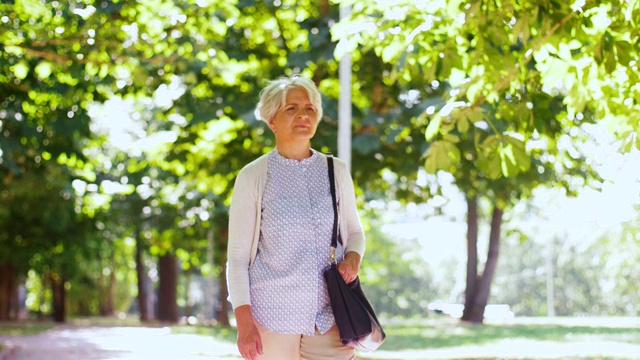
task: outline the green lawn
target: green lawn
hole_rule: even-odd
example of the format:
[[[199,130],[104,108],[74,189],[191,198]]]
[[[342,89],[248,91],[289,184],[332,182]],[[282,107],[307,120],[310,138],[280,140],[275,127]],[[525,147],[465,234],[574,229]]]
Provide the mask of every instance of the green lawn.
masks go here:
[[[31,335],[35,334],[52,329],[55,326],[51,324],[18,323],[2,323],[0,326],[0,336],[14,336]]]
[[[539,341],[576,342],[594,339],[601,341],[612,341],[633,344],[640,344],[640,327],[627,327],[548,324],[511,324],[463,325],[459,323],[445,322],[429,322],[423,324],[399,325],[388,325],[384,327],[388,338],[381,348],[388,351],[411,349],[455,347],[474,345],[481,345],[501,339],[523,339]]]
[[[503,322],[480,325],[464,324],[452,319],[439,318],[422,321],[400,322],[388,322],[385,326],[387,340],[376,352],[359,354],[359,360],[449,359],[464,360],[536,360],[541,359],[570,360],[640,359],[640,318],[519,318]]]

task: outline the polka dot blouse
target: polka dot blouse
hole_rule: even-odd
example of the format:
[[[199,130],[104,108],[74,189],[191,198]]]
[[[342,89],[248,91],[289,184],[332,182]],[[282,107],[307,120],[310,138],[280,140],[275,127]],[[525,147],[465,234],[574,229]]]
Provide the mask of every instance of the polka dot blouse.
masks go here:
[[[275,148],[268,156],[267,180],[262,202],[260,237],[256,258],[249,270],[252,310],[255,320],[276,333],[314,335],[316,327],[322,334],[335,324],[330,305],[323,273],[328,266],[333,218],[333,207],[330,192],[327,165],[318,152],[312,149],[312,156],[301,161],[284,158]],[[339,245],[338,259],[342,258],[342,249]]]

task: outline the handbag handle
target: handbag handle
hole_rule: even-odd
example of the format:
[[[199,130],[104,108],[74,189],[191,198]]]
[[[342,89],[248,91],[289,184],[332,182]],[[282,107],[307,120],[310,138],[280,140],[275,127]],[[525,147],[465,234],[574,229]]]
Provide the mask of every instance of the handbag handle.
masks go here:
[[[337,221],[338,213],[337,208],[336,193],[335,180],[334,169],[333,156],[331,153],[327,153],[328,172],[329,176],[330,189],[332,200],[334,217],[332,234],[331,243],[331,251],[329,260],[330,264],[337,264],[336,254],[338,233],[338,226]]]

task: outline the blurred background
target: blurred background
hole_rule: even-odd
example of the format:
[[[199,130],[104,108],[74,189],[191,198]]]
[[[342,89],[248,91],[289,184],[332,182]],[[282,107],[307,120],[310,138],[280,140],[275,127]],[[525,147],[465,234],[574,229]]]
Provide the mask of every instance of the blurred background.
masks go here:
[[[228,208],[235,177],[241,167],[275,146],[270,130],[252,114],[265,80],[296,73],[313,79],[323,94],[324,116],[311,146],[322,152],[332,151],[350,164],[368,240],[360,277],[376,311],[390,322],[444,316],[473,324],[522,317],[636,317],[640,309],[640,160],[639,1],[405,1],[228,1],[216,0],[66,1],[14,0],[0,3],[0,321],[68,321],[75,318],[99,317],[229,328],[234,324],[225,284]]]

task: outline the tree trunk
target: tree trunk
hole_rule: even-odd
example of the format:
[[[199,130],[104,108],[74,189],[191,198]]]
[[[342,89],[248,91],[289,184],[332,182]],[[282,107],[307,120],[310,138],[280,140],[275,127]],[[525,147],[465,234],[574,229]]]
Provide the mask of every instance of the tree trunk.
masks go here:
[[[115,275],[115,269],[111,269],[111,272],[106,280],[101,275],[100,287],[99,312],[101,316],[111,316],[115,315],[115,306],[114,302],[115,294],[115,285],[116,280]]]
[[[484,310],[487,304],[490,293],[491,285],[497,264],[499,254],[500,236],[500,232],[503,214],[503,210],[497,207],[494,207],[492,215],[489,243],[487,258],[482,276],[480,276],[472,293],[472,298],[469,306],[465,305],[465,309],[462,320],[474,323],[482,323],[484,318]]]
[[[15,300],[18,296],[18,273],[14,266],[7,264],[2,264],[0,267],[0,320],[16,320],[19,309],[19,305]]]
[[[474,308],[475,298],[475,291],[478,280],[478,256],[477,252],[478,232],[478,224],[477,201],[476,197],[467,198],[467,271],[465,297],[465,305],[463,313],[462,320],[468,321],[471,317],[472,309]]]
[[[202,313],[206,321],[210,322],[214,319],[215,311],[214,309],[216,300],[213,296],[215,289],[216,276],[214,271],[212,271],[204,277],[206,286]],[[214,258],[215,252],[214,233],[213,226],[210,226],[207,232],[207,262],[211,267],[212,269],[215,268],[215,263]],[[214,215],[212,210],[211,218],[212,220]]]
[[[487,259],[484,270],[476,290],[476,297],[474,307],[474,312],[471,322],[482,323],[484,316],[484,310],[488,302],[491,286],[497,263],[499,253],[500,237],[500,233],[503,211],[497,207],[493,209],[492,217],[489,244]]]
[[[137,299],[140,318],[141,322],[147,322],[151,320],[149,314],[148,301],[147,282],[148,280],[143,260],[143,247],[141,235],[141,231],[138,230],[136,237],[136,256],[135,254],[136,263],[137,281],[138,295]]]
[[[177,257],[173,254],[165,254],[159,258],[158,266],[159,274],[158,305],[158,320],[174,323],[178,322],[177,289]]]
[[[60,323],[65,322],[66,318],[66,313],[65,309],[66,297],[65,282],[63,278],[57,273],[51,272],[49,277],[52,291],[53,299],[53,317],[54,321]]]
[[[216,308],[217,312],[216,319],[219,324],[226,327],[230,327],[229,311],[230,311],[228,299],[228,291],[226,283],[226,267],[222,265],[222,270],[219,274],[220,293],[219,306]]]
[[[223,227],[220,232],[220,236],[216,237],[217,241],[220,242],[217,247],[220,257],[221,271],[219,272],[218,281],[220,285],[219,299],[218,304],[216,307],[216,320],[221,326],[230,327],[230,322],[229,315],[230,309],[228,299],[228,290],[226,280],[227,245],[228,229],[227,227]]]

